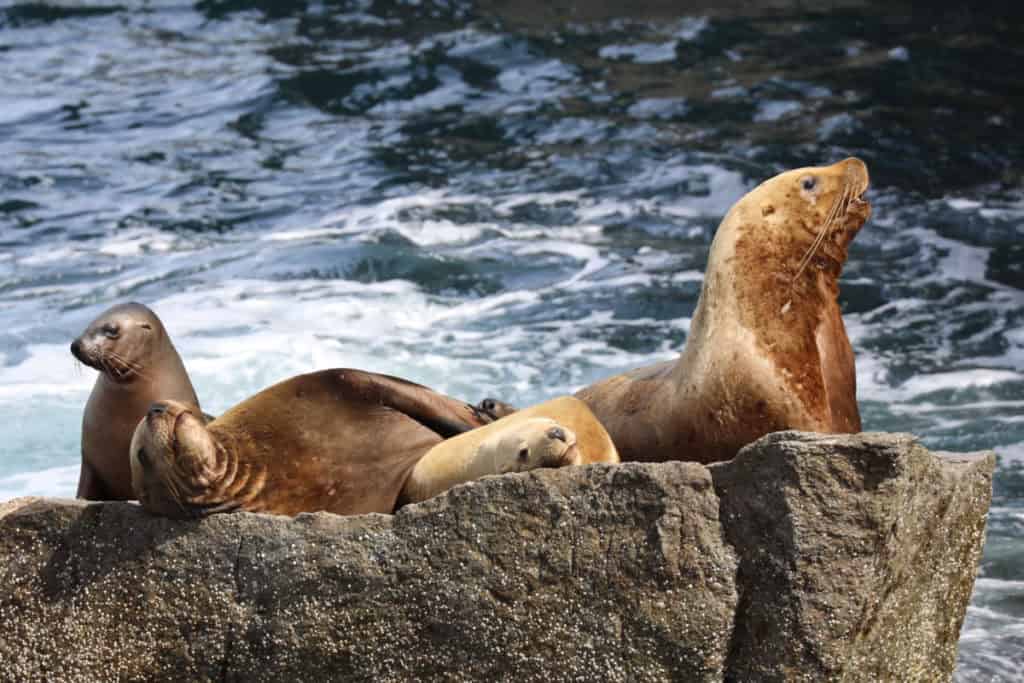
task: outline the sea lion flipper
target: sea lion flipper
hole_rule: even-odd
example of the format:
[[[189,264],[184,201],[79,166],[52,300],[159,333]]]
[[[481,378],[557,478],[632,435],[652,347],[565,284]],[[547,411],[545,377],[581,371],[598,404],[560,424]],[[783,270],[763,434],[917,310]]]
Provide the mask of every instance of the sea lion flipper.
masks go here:
[[[94,467],[87,461],[83,458],[81,465],[79,478],[76,495],[76,498],[90,500],[106,500],[105,491],[100,478]]]
[[[386,406],[404,414],[445,438],[451,437],[487,424],[491,421],[475,407],[421,385],[391,376],[355,370],[343,370],[338,373],[338,378],[351,390],[369,401]]]

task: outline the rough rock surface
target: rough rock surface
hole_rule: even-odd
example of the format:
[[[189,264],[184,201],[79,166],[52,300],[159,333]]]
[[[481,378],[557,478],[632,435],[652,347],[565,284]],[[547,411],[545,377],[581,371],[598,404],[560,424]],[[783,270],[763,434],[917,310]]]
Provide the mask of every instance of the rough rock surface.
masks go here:
[[[488,478],[389,516],[301,515],[295,519],[242,513],[183,523],[152,517],[133,504],[22,499],[0,504],[0,677],[6,681],[204,680],[256,681],[488,679],[544,680],[943,680],[952,674],[959,631],[973,585],[990,497],[993,455],[933,455],[906,435],[821,436],[788,432],[771,435],[746,448],[732,461],[708,467],[687,463],[594,466]]]

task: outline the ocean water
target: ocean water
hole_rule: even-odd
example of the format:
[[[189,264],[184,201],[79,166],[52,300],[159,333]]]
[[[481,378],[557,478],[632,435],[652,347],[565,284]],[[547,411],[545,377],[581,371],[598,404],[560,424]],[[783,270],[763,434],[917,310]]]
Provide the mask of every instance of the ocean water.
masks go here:
[[[915,432],[931,448],[960,451],[994,448],[1000,458],[984,559],[961,639],[957,681],[1014,681],[1024,676],[1024,142],[1024,23],[1019,11],[932,10],[903,18],[882,17],[873,3],[844,2],[841,10],[723,10],[701,4],[641,2],[624,14],[610,3],[403,1],[124,0],[120,2],[0,2],[0,285],[0,499],[29,494],[73,496],[77,479],[79,420],[96,373],[74,364],[67,345],[99,312],[117,301],[140,300],[156,309],[181,351],[206,410],[217,413],[276,380],[322,367],[353,366],[400,375],[475,402],[490,394],[518,404],[537,402],[630,367],[674,357],[684,344],[711,238],[721,216],[748,188],[783,169],[861,156],[872,170],[874,215],[855,243],[841,284],[845,317],[857,356],[859,392],[866,429]]]

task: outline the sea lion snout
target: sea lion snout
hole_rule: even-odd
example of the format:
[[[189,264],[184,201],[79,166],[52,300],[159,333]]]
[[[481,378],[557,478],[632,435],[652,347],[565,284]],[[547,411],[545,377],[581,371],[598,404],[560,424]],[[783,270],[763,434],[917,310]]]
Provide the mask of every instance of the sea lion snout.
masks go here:
[[[73,356],[79,361],[83,363],[87,363],[87,362],[83,355],[82,343],[80,339],[76,339],[72,341],[70,346],[70,350]]]
[[[849,157],[835,164],[841,167],[847,182],[856,188],[856,194],[859,195],[866,191],[870,183],[867,165],[861,159],[854,157]]]

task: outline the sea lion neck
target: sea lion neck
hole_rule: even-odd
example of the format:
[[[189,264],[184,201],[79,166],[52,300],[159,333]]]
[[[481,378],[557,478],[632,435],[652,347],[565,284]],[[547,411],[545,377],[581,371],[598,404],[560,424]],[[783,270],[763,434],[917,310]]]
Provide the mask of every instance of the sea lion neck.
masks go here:
[[[204,463],[204,467],[202,493],[189,500],[190,504],[206,507],[228,505],[238,508],[254,511],[259,511],[259,505],[254,503],[262,493],[267,481],[266,466],[253,460],[241,463],[238,453],[251,445],[228,426],[211,423],[208,430],[213,442],[213,451]]]
[[[799,263],[808,246],[801,240],[783,237],[748,213],[732,212],[723,222],[712,248],[701,294],[684,351],[674,370],[676,385],[683,395],[707,388],[692,386],[695,382],[720,382],[731,373],[728,368],[707,368],[709,356],[720,356],[722,350],[740,341],[759,357],[769,362],[784,385],[806,405],[820,403],[825,393],[817,335],[823,321],[839,317],[837,282],[843,265],[829,253],[817,252],[805,269],[799,273]],[[741,362],[737,357],[723,361],[729,366]]]

